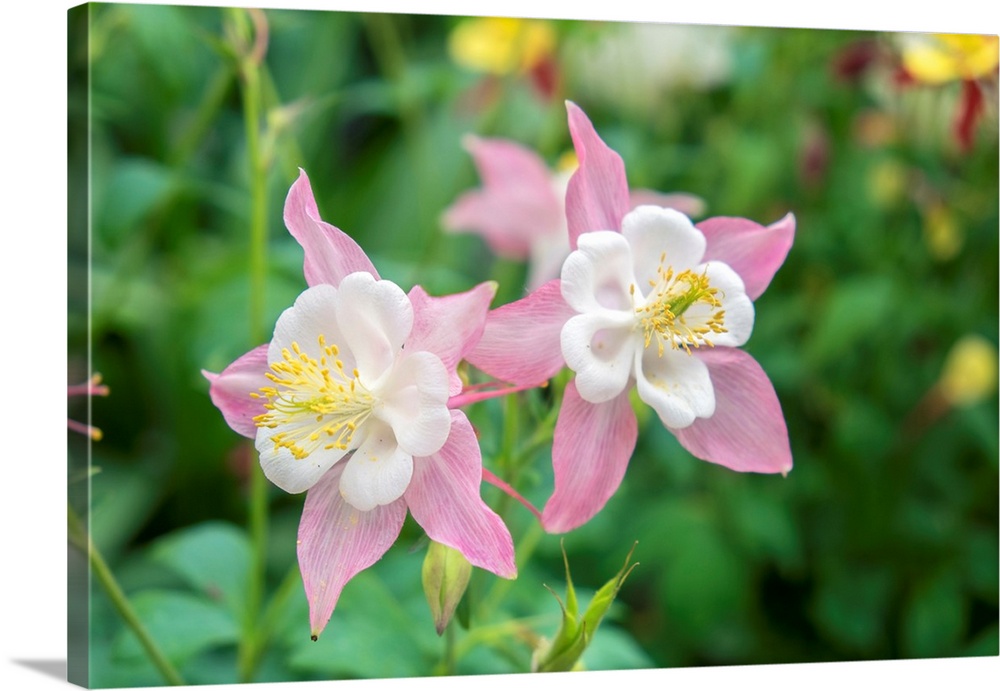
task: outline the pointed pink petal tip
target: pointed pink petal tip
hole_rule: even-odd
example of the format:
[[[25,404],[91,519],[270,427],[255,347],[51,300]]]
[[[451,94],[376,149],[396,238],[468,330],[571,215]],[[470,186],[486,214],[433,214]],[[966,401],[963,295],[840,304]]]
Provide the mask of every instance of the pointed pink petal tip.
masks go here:
[[[698,351],[697,355],[708,367],[716,397],[716,410],[710,418],[699,419],[687,428],[671,430],[686,449],[700,459],[719,464],[738,472],[779,473],[785,475],[792,469],[793,463],[785,419],[774,388],[763,369],[751,355],[739,349],[718,347],[713,349]]]
[[[597,133],[587,115],[573,101],[566,101],[569,127],[579,165],[569,181],[566,196],[566,214],[571,248],[576,249],[577,238],[583,233],[600,230],[620,231],[621,221],[630,208],[629,193],[623,160],[618,154],[607,146]]]
[[[431,539],[460,551],[470,563],[504,578],[513,579],[517,575],[512,537],[502,519],[483,502],[480,493],[483,472],[479,444],[471,424],[463,413],[453,410],[451,435],[440,451],[430,456],[415,459],[413,476],[404,498],[414,518]]]
[[[379,276],[372,263],[356,241],[339,229],[321,219],[307,174],[300,168],[298,177],[289,190],[284,209],[284,221],[290,233],[303,248],[305,255],[303,271],[309,285],[328,284],[336,286],[348,274],[361,271],[369,273],[378,280]]]
[[[214,405],[219,409],[227,423],[233,430],[245,437],[252,439],[256,437],[257,427],[253,421],[254,417],[264,412],[262,402],[250,396],[270,383],[265,374],[268,370],[267,357],[268,344],[263,344],[239,357],[218,375],[202,369],[202,373],[210,383],[209,394]]]
[[[785,217],[766,227],[747,219],[731,217],[715,217],[699,222],[696,226],[705,235],[706,241],[705,261],[716,260],[726,263],[740,275],[744,282],[747,295],[755,301],[767,288],[776,272],[784,262],[793,244],[796,227],[796,218],[789,212]]]
[[[360,511],[349,505],[342,497],[339,490],[340,478],[347,463],[340,463],[333,466],[307,494],[299,526],[297,554],[310,613],[311,634],[315,639],[326,627],[344,587],[356,574],[376,563],[397,539],[406,516],[406,505],[402,499],[367,511]]]

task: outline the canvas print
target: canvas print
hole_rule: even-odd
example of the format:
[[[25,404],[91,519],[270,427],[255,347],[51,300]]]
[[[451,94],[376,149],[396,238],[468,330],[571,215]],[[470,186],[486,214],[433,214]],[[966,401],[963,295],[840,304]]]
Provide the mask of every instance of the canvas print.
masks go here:
[[[535,673],[998,655],[998,36],[877,32],[249,8],[92,3],[69,10],[68,408],[69,681],[90,688]]]

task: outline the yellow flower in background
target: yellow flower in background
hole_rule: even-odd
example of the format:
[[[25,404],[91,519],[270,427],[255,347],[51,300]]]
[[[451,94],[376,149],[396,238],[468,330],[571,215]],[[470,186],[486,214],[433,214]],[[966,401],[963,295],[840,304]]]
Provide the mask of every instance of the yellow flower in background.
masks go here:
[[[998,357],[996,346],[986,339],[977,335],[966,335],[954,345],[946,358],[938,386],[940,392],[950,405],[967,405],[978,402],[996,390],[998,373],[997,361]]]
[[[571,150],[566,150],[557,160],[555,166],[556,172],[562,174],[571,174],[579,167],[579,161],[575,151]]]
[[[1000,40],[997,36],[956,34],[908,34],[901,37],[903,66],[910,75],[919,81],[932,84],[939,84],[956,80],[973,80],[988,76],[997,69],[1000,58]]]
[[[953,212],[944,204],[939,202],[931,204],[923,213],[924,219],[923,228],[925,241],[933,258],[939,261],[946,261],[955,257],[961,249],[964,239],[964,234]]]
[[[508,18],[482,17],[462,20],[450,33],[448,47],[453,62],[472,70],[500,75],[508,74],[530,70],[555,52],[556,34],[551,24],[543,20]]]

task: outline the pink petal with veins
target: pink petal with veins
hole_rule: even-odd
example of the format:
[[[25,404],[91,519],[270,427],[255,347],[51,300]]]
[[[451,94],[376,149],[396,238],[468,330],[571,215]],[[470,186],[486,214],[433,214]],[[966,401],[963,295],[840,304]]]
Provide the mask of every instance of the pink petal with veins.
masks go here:
[[[305,250],[304,275],[309,286],[325,283],[337,286],[346,275],[360,271],[366,272],[378,279],[379,275],[365,253],[352,238],[331,224],[321,220],[307,174],[300,169],[299,177],[289,190],[284,209],[284,221],[290,233]]]
[[[347,503],[339,492],[340,477],[347,463],[339,463],[331,468],[307,493],[298,531],[298,561],[309,606],[311,632],[314,637],[319,635],[326,626],[345,584],[358,573],[378,561],[395,541],[399,534],[406,516],[406,504],[402,498],[388,505],[376,507],[368,511],[360,511]]]
[[[713,349],[699,349],[693,354],[707,365],[714,389],[716,405],[714,414],[708,418],[700,418],[684,429],[671,429],[682,445],[698,458],[741,472],[786,473],[793,467],[787,429],[781,406],[770,380],[755,359],[744,351],[733,348],[717,347]]]
[[[257,428],[253,421],[254,417],[265,412],[263,405],[264,399],[251,397],[250,393],[258,393],[261,387],[272,385],[265,375],[269,370],[267,356],[269,344],[263,344],[239,357],[218,375],[202,369],[202,373],[210,382],[209,394],[213,403],[222,413],[227,423],[234,431],[247,438],[254,439],[257,433]]]
[[[505,578],[517,577],[512,539],[502,520],[483,501],[480,494],[482,463],[478,441],[471,424],[462,412],[452,410],[451,433],[443,448],[432,456],[415,458],[413,476],[404,498],[414,518],[424,529],[431,539],[460,551],[469,562]]]
[[[569,127],[579,164],[568,185],[566,199],[566,211],[571,249],[575,249],[579,235],[586,232],[601,230],[620,231],[621,220],[630,208],[630,202],[624,164],[620,156],[606,145],[597,134],[591,122],[580,108],[574,103],[567,101]]]
[[[490,303],[495,295],[497,286],[495,282],[485,282],[466,292],[440,297],[429,296],[421,286],[414,286],[409,293],[414,315],[413,327],[405,346],[407,352],[428,351],[438,356],[449,373],[450,381],[450,395],[456,395],[462,391],[462,382],[456,370],[458,364],[479,340],[485,327]]]
[[[637,421],[629,400],[629,390],[604,403],[592,404],[582,399],[576,389],[575,381],[571,381],[566,388],[555,431],[552,454],[555,477],[555,490],[543,510],[542,523],[547,532],[560,533],[569,531],[585,523],[599,511],[619,487],[636,443],[637,435]]]
[[[466,359],[479,369],[502,381],[519,385],[538,385],[555,375],[563,366],[564,362],[560,343],[560,333],[563,325],[575,313],[566,303],[561,294],[559,279],[553,279],[523,299],[502,306],[490,312],[480,341]]]
[[[793,243],[796,225],[794,215],[789,213],[784,218],[766,227],[744,218],[712,217],[695,225],[706,237],[705,262],[716,260],[726,263],[738,273],[743,280],[748,296],[754,301],[764,292],[778,269],[783,263]]]

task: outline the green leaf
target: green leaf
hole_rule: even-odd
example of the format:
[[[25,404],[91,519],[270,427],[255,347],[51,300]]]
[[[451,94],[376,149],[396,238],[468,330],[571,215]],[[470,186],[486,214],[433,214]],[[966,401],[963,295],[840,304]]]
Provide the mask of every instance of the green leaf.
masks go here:
[[[158,541],[153,550],[153,559],[173,570],[193,588],[210,600],[224,603],[237,621],[242,620],[246,613],[247,579],[251,558],[251,551],[248,539],[243,531],[230,524],[214,522],[201,524],[169,535]]]
[[[922,582],[912,595],[903,615],[902,641],[905,654],[914,657],[942,657],[956,654],[958,645],[964,632],[967,618],[966,605],[957,575],[952,571],[944,571],[939,574]]]
[[[195,595],[166,591],[144,591],[132,598],[132,603],[140,620],[168,659],[177,664],[202,651],[215,647],[237,643],[239,630],[235,619],[222,607]],[[113,643],[112,653],[114,658],[127,662],[134,661],[145,656],[145,651],[131,630],[123,629]]]
[[[156,507],[163,489],[162,478],[150,472],[151,462],[146,467],[128,466],[115,462],[101,449],[94,449],[94,465],[100,468],[101,472],[95,474],[91,482],[92,491],[91,508],[89,518],[92,537],[107,559],[111,557],[144,526],[146,519]]]
[[[317,641],[308,640],[308,627],[302,626],[301,642],[291,650],[288,662],[296,671],[340,678],[408,677],[425,675],[440,652],[440,638],[426,635],[426,605],[421,602],[423,595],[413,569],[413,597],[425,614],[418,621],[405,606],[409,601],[401,602],[395,589],[391,591],[374,571],[359,573],[346,588],[327,627]],[[386,558],[396,566],[407,561],[397,554]]]
[[[870,568],[844,565],[831,572],[821,585],[814,609],[814,614],[821,630],[832,640],[856,653],[871,653],[877,650],[886,635],[885,625],[893,589],[892,573],[886,567]]]
[[[613,625],[601,629],[601,635],[593,638],[582,658],[583,667],[587,670],[615,670],[653,668],[656,664],[630,634]]]
[[[817,364],[832,362],[880,331],[881,325],[888,322],[894,305],[894,287],[890,279],[884,276],[867,276],[840,282],[827,303],[825,310],[818,315],[818,324],[808,343],[807,352],[810,360]]]
[[[154,161],[136,158],[119,161],[110,173],[106,189],[96,214],[100,236],[114,248],[127,233],[135,229],[139,222],[167,197],[173,186],[173,174],[169,169]]]

